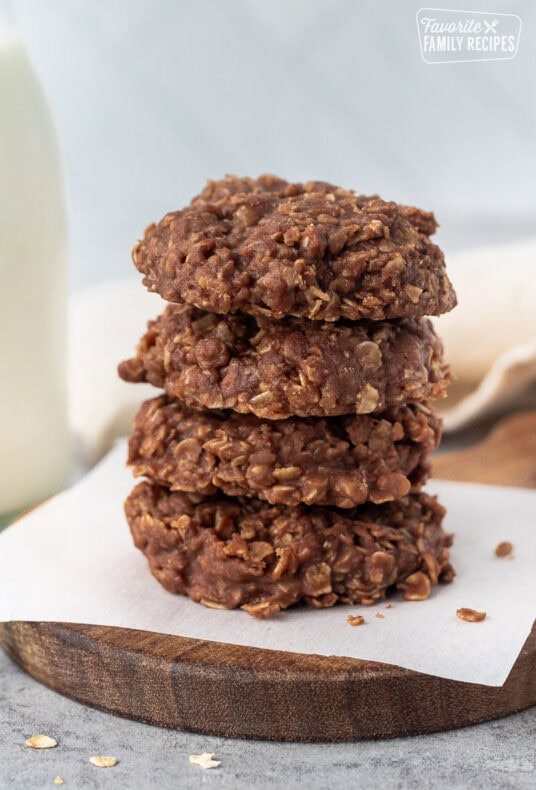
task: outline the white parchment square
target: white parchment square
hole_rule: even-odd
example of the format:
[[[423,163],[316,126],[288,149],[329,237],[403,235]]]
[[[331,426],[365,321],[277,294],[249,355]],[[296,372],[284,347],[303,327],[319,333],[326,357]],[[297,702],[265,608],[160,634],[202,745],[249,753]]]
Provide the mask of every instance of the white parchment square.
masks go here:
[[[343,656],[380,661],[447,678],[495,686],[503,684],[532,627],[536,611],[536,492],[519,489],[435,481],[428,486],[448,509],[445,527],[457,535],[451,557],[458,574],[453,584],[436,588],[428,601],[404,602],[399,595],[389,599],[394,608],[386,609],[385,601],[372,607],[340,606],[323,610],[300,608],[284,612],[269,620],[255,620],[242,611],[209,610],[183,597],[169,594],[150,576],[144,556],[134,548],[123,512],[123,502],[134,483],[124,463],[126,448],[122,441],[75,487],[49,501],[0,534],[0,620],[58,621],[127,627],[209,640],[295,652]],[[454,614],[462,606],[487,611],[486,621],[467,624]],[[495,558],[494,547],[504,539],[514,543],[514,558]],[[349,613],[365,615],[367,624],[357,628],[348,626],[346,618]],[[373,617],[378,610],[385,616],[382,620]]]

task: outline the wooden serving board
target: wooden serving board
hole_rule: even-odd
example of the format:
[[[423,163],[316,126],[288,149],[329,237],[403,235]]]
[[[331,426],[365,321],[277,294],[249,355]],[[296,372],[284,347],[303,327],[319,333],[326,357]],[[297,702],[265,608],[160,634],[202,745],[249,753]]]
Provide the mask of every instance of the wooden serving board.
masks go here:
[[[393,737],[450,729],[503,716],[536,704],[536,625],[503,687],[497,688],[442,679],[390,665],[345,658],[315,656],[265,650],[117,628],[53,623],[12,622],[0,625],[0,643],[15,662],[39,681],[70,698],[120,715],[160,725],[212,735],[294,741],[330,741]],[[536,487],[536,412],[516,416],[503,423],[480,446],[435,457],[435,477]]]

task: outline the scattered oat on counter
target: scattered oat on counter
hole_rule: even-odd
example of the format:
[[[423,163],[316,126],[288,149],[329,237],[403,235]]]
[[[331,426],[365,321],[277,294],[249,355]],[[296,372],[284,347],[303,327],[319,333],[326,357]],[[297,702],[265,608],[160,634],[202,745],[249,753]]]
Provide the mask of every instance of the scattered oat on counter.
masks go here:
[[[57,741],[49,736],[43,734],[39,734],[30,737],[25,741],[25,745],[31,748],[36,749],[46,749],[53,748],[57,746]]]
[[[359,615],[348,615],[347,620],[348,624],[352,626],[359,626],[365,624],[366,622],[363,616]]]
[[[482,612],[469,608],[461,608],[456,611],[457,617],[465,621],[470,622],[479,622],[483,621],[486,617],[486,612]]]
[[[197,765],[204,769],[217,768],[222,762],[214,759],[214,753],[203,753],[196,755],[194,754],[189,756],[189,760],[191,764]]]
[[[384,619],[385,617],[385,615],[379,612],[378,611],[375,615],[376,618],[380,619]]]
[[[495,549],[495,556],[501,558],[506,557],[511,555],[513,550],[513,544],[508,541],[503,541],[498,544]]]
[[[96,756],[89,758],[89,762],[95,766],[101,768],[107,768],[115,766],[118,762],[117,758],[110,756]]]
[[[387,604],[385,608],[387,609],[391,609],[395,607],[392,606],[394,605],[390,603],[388,604]]]
[[[64,780],[59,776],[58,776],[54,779],[54,783],[57,785],[62,785],[64,784]]]

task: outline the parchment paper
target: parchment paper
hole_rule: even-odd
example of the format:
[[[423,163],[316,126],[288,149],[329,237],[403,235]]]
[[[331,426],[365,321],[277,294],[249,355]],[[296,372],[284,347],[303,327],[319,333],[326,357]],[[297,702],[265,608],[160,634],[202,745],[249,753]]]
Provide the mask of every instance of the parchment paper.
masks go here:
[[[447,528],[457,534],[452,558],[458,574],[453,584],[437,588],[429,601],[405,603],[397,594],[390,599],[394,608],[386,609],[386,601],[372,607],[340,606],[325,610],[293,609],[266,621],[258,621],[243,612],[212,610],[165,592],[149,573],[144,556],[133,547],[122,507],[123,500],[134,485],[129,471],[124,467],[125,443],[121,442],[82,481],[23,518],[0,535],[0,620],[61,621],[126,627],[279,650],[353,657],[385,662],[447,678],[496,686],[503,684],[530,631],[536,612],[536,491],[434,481],[429,487],[448,508]],[[454,614],[461,606],[487,611],[486,621],[467,624]],[[515,546],[514,558],[495,558],[494,547],[502,540],[510,540]],[[345,620],[348,614],[364,614],[366,625],[351,628]],[[382,612],[384,619],[376,619],[375,612]]]

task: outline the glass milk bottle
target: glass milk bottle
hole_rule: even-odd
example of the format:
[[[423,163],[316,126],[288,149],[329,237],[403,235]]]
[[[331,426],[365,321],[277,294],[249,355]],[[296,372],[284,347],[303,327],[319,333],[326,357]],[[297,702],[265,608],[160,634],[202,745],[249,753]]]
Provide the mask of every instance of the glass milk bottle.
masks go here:
[[[13,515],[48,497],[65,485],[69,456],[66,392],[66,357],[67,241],[62,169],[56,137],[47,103],[22,43],[12,23],[9,6],[6,0],[0,0],[0,526]]]

